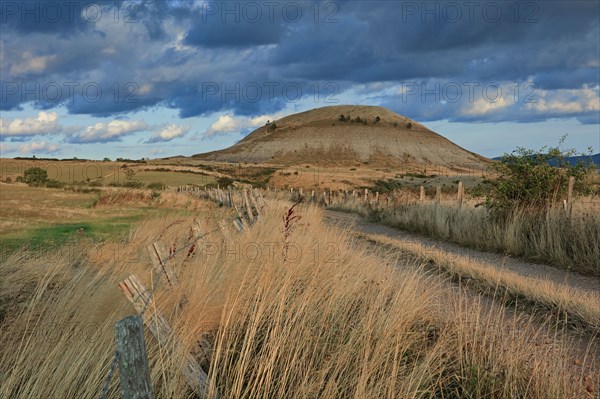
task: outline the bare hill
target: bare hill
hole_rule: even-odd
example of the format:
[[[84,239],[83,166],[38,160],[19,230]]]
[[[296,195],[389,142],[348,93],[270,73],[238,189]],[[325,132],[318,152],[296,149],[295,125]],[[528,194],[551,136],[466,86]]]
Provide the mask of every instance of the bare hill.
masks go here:
[[[373,106],[354,106],[346,105],[323,107],[288,116],[256,130],[234,145],[226,149],[193,156],[194,158],[222,162],[246,162],[292,164],[324,162],[342,164],[365,163],[387,165],[442,165],[452,168],[479,168],[489,160],[462,148],[417,122],[381,107]]]

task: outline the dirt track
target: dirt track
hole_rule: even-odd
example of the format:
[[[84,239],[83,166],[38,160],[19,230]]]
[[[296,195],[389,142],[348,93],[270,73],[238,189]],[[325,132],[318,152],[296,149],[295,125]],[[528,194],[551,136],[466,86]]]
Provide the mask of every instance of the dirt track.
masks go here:
[[[546,265],[528,262],[521,259],[505,255],[480,251],[463,247],[450,243],[441,241],[374,223],[369,222],[357,215],[337,211],[325,210],[325,218],[328,223],[344,226],[351,226],[359,232],[370,234],[379,234],[403,241],[420,244],[429,247],[439,249],[454,255],[465,257],[487,264],[495,265],[494,267],[506,269],[523,276],[549,280],[555,283],[595,293],[600,295],[600,282],[596,279]]]
[[[517,258],[465,248],[451,243],[444,242],[370,222],[357,215],[337,211],[325,210],[325,220],[328,224],[343,227],[348,227],[358,232],[368,234],[379,234],[401,241],[419,244],[428,247],[442,250],[454,255],[467,257],[491,267],[503,268],[524,276],[550,280],[555,283],[563,284],[569,287],[587,291],[600,296],[600,282],[593,278],[584,276],[571,272],[557,269],[547,265],[530,263]],[[600,343],[596,334],[592,332],[583,330],[573,331],[567,329],[559,331],[558,330],[542,328],[545,332],[540,335],[536,344],[542,350],[550,350],[554,346],[566,345],[570,348],[569,360],[574,383],[581,383],[580,377],[587,374],[598,375],[598,368],[600,364]],[[494,305],[495,299],[484,297],[456,285],[451,285],[451,289],[455,292],[461,292],[474,301],[479,301],[490,311]],[[503,309],[507,315],[517,315],[523,311],[511,307]],[[587,397],[600,399],[600,391],[596,391]],[[586,365],[582,365],[581,359],[587,359]]]

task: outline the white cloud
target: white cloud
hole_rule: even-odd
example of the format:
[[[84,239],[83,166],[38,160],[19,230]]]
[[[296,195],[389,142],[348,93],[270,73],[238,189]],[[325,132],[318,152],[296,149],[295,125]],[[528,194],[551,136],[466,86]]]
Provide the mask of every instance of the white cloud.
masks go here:
[[[58,121],[58,114],[55,112],[48,112],[40,111],[36,117],[9,120],[0,118],[0,135],[7,137],[26,136],[31,136],[57,133],[61,132],[62,128]]]
[[[147,141],[148,143],[163,142],[170,141],[176,138],[182,137],[189,131],[190,127],[188,126],[178,125],[173,124],[166,126],[161,129],[151,138]]]
[[[223,135],[235,133],[241,133],[241,131],[250,128],[255,129],[266,124],[267,121],[272,121],[277,119],[275,116],[263,115],[252,118],[244,117],[237,117],[229,115],[221,115],[216,122],[211,125],[203,134],[203,138],[211,138],[219,135]]]
[[[71,143],[99,143],[116,141],[120,141],[123,136],[148,129],[148,125],[142,121],[114,120],[108,123],[100,123],[87,127],[83,132],[73,136],[69,140]]]
[[[470,116],[478,116],[485,115],[490,113],[499,111],[509,106],[509,102],[503,97],[498,98],[493,101],[486,99],[481,98],[476,100],[471,103],[467,103],[466,107],[463,109],[462,114]]]
[[[45,141],[39,142],[31,142],[23,144],[19,148],[19,152],[23,154],[44,153],[48,154],[58,152],[60,149],[59,145],[53,143],[49,143]]]
[[[600,87],[591,88],[585,87],[581,89],[564,89],[548,91],[544,90],[540,90],[537,94],[538,98],[536,102],[526,104],[526,108],[533,111],[544,113],[553,113],[559,116],[567,114],[576,114],[586,112],[600,112]]]

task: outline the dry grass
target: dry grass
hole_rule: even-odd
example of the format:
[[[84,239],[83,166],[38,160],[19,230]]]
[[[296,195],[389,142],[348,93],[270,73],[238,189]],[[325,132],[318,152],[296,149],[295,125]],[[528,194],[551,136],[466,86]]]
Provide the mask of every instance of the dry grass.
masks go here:
[[[248,232],[228,241],[215,232],[198,249],[194,259],[185,259],[185,251],[173,261],[183,283],[173,290],[161,284],[156,291],[156,303],[185,344],[181,351],[159,345],[151,336],[147,340],[155,398],[191,397],[180,371],[184,351],[194,352],[200,333],[207,333],[215,340],[209,371],[211,386],[227,398],[285,397],[362,398],[575,398],[587,398],[581,369],[573,369],[568,342],[544,345],[549,337],[547,329],[446,288],[444,281],[423,275],[418,267],[395,269],[396,258],[385,264],[379,256],[370,255],[347,233],[323,226],[318,209],[302,207],[296,211],[303,217],[291,225],[286,261],[281,254],[284,245],[282,217],[289,206],[282,202],[272,202],[266,215]],[[0,298],[6,311],[0,326],[0,397],[97,398],[113,356],[113,323],[133,311],[115,284],[129,274],[136,273],[148,288],[158,279],[150,271],[145,245],[159,238],[168,246],[185,244],[192,219],[171,217],[145,221],[120,245],[117,257],[108,243],[103,247],[82,247],[75,258],[60,253],[36,258],[15,253],[0,270]],[[118,397],[118,372],[110,386],[109,397]],[[213,220],[200,219],[207,232],[214,228]],[[591,359],[581,359],[584,367],[593,367]],[[185,307],[178,306],[184,293],[188,301]]]
[[[600,214],[592,214],[584,212],[574,212],[571,219],[565,219],[562,208],[552,208],[541,214],[532,213],[522,209],[516,209],[504,224],[489,219],[487,210],[483,207],[437,205],[431,202],[412,202],[376,207],[368,206],[356,198],[332,204],[331,209],[355,212],[370,217],[375,221],[457,243],[466,246],[489,251],[497,251],[523,257],[531,260],[548,262],[565,269],[600,278]]]
[[[424,262],[431,262],[454,279],[468,282],[472,278],[474,286],[491,296],[499,295],[508,297],[511,301],[531,304],[556,316],[560,319],[574,326],[581,326],[595,334],[600,334],[600,293],[577,289],[544,279],[529,277],[463,256],[449,254],[445,251],[427,247],[419,244],[395,240],[383,235],[367,234],[358,235],[372,242],[411,254]]]

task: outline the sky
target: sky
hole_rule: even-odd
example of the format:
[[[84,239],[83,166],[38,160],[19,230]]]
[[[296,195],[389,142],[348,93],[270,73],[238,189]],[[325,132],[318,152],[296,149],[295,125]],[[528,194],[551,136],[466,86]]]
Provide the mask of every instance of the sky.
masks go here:
[[[293,113],[330,105],[353,104],[379,105],[420,122],[467,149],[491,158],[521,147],[537,149],[558,144],[560,137],[567,135],[565,146],[583,152],[600,152],[600,2],[594,1],[241,1],[165,1],[11,0],[0,2],[0,156],[5,157],[27,156],[69,158],[150,158],[195,154],[228,147],[265,123]]]

